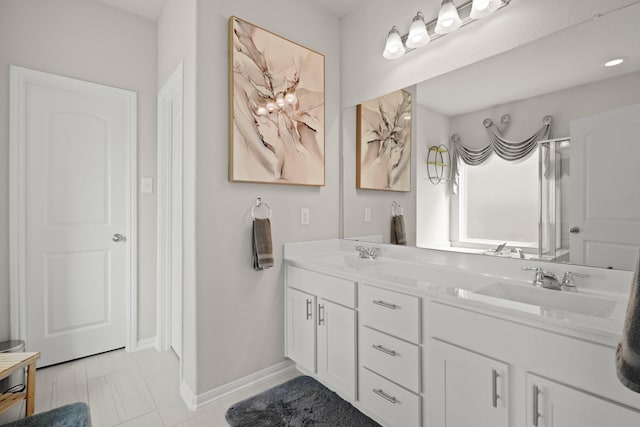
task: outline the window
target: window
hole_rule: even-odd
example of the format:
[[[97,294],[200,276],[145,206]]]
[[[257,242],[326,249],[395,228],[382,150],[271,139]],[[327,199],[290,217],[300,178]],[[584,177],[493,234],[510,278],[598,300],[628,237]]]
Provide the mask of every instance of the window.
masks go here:
[[[485,162],[477,166],[469,166],[463,163],[460,172],[459,203],[459,244],[469,243],[494,246],[507,241],[509,245],[532,248],[537,247],[539,222],[538,151],[534,150],[527,158],[520,161],[506,161],[494,154]]]

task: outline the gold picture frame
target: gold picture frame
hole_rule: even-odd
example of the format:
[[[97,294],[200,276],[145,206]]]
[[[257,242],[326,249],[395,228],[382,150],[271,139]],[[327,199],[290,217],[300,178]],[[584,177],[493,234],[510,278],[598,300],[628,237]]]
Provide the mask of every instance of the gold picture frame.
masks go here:
[[[243,182],[319,186],[325,186],[325,62],[324,55],[261,28],[232,15],[229,20],[229,181]]]

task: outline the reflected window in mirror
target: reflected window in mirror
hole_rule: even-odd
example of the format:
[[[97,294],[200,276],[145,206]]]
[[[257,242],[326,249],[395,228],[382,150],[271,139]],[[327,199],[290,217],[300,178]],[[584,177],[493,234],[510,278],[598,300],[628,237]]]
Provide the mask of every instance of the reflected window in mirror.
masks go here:
[[[538,247],[539,190],[538,181],[538,157],[536,149],[531,155],[520,161],[506,161],[495,155],[480,165],[470,166],[462,163],[459,192],[459,212],[458,216],[459,230],[458,245],[465,245],[492,248],[507,241],[510,246],[534,249]]]

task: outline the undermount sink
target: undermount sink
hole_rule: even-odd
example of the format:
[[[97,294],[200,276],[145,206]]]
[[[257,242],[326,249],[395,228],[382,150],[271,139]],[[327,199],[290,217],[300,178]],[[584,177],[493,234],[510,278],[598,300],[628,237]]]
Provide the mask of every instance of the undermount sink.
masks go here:
[[[546,314],[554,314],[554,312],[568,312],[602,318],[608,318],[613,312],[616,306],[616,302],[596,297],[573,292],[559,291],[552,290],[530,286],[517,285],[502,283],[494,283],[483,288],[475,292],[475,294],[511,301],[527,305],[531,308],[542,310]],[[513,307],[527,310],[528,307]]]

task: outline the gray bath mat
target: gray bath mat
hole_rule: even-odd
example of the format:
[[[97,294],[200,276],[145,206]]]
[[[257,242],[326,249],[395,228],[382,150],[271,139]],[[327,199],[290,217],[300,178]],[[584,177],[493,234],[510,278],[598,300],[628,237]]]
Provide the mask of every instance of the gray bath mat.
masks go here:
[[[363,427],[379,427],[379,424],[375,422],[360,412],[350,404],[309,376],[300,376],[252,397],[235,404],[227,410],[226,419],[231,427],[302,426]]]

